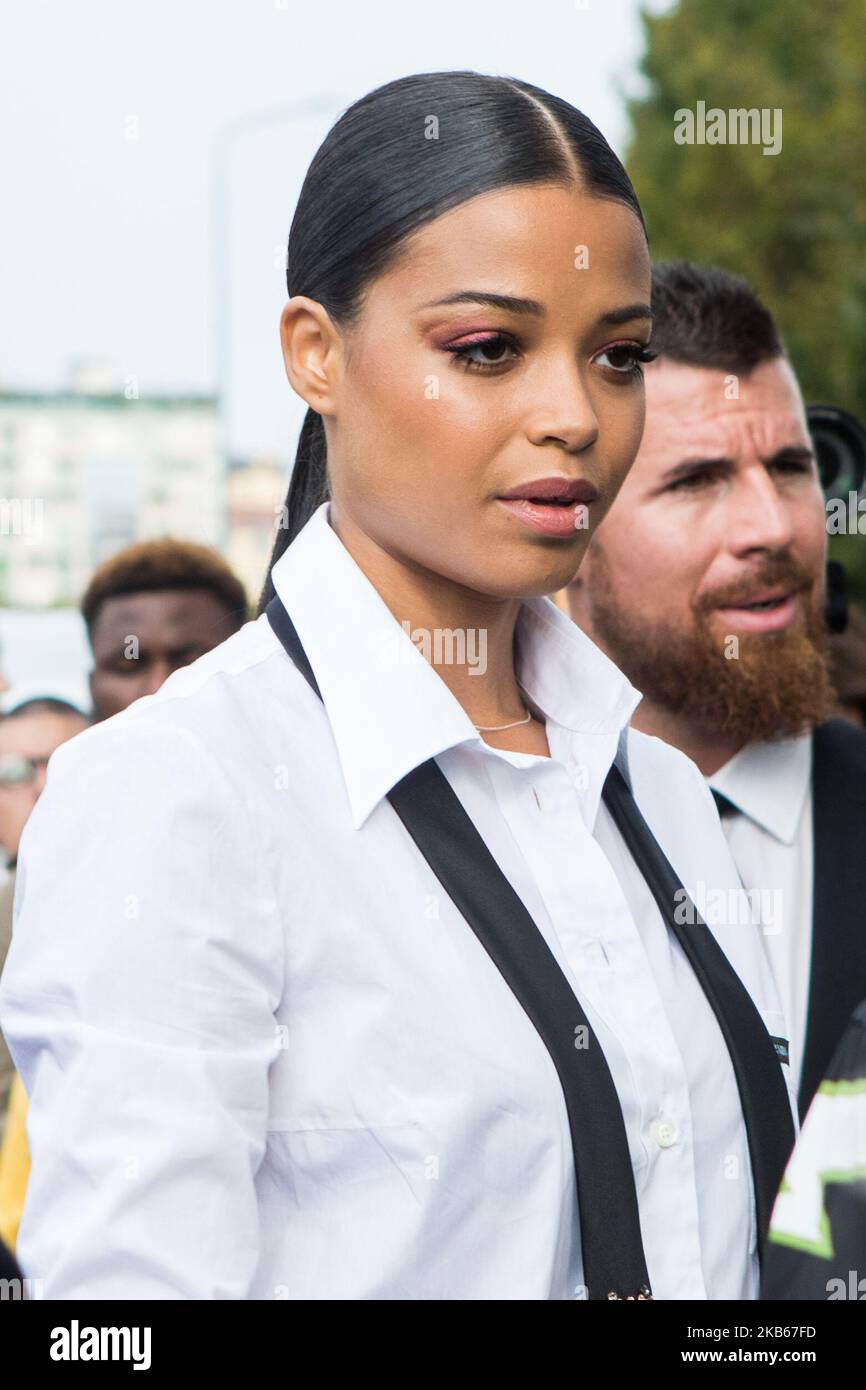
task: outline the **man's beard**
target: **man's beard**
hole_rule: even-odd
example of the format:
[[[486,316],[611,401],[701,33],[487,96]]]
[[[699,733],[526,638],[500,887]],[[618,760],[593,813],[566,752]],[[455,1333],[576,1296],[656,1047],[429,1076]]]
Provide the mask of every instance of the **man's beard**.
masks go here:
[[[659,618],[654,624],[638,618],[615,600],[606,557],[600,551],[593,555],[593,576],[588,595],[594,635],[646,699],[687,723],[700,736],[714,735],[740,745],[798,735],[831,717],[836,703],[828,668],[828,634],[823,614],[824,586],[803,566],[787,556],[770,559],[744,582],[704,597],[692,606],[693,624],[689,631]],[[800,590],[806,618],[802,628],[771,633],[742,632],[721,636],[711,630],[710,618],[715,609],[744,602],[758,589],[780,587]],[[725,656],[732,648],[738,655]]]

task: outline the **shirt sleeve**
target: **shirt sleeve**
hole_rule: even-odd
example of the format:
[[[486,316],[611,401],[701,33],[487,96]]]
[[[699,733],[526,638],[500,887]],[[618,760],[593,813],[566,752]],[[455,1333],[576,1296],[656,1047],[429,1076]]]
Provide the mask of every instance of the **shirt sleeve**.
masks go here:
[[[28,1133],[32,1169],[18,1241],[18,1261],[46,1298],[231,1299],[247,1297],[260,1253],[255,1178],[266,1147],[269,1070],[281,1046],[275,1015],[283,982],[283,945],[274,895],[258,854],[253,821],[218,761],[188,729],[159,716],[128,719],[129,711],[69,741],[50,760],[47,784],[21,839],[12,944],[0,988],[0,1020],[29,1097]]]

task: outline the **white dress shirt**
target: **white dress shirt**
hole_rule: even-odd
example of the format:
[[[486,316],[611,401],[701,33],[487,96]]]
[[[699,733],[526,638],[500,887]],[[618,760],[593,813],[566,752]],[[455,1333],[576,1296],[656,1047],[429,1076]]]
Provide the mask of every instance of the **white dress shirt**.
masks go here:
[[[614,756],[631,780],[637,801],[687,887],[702,878],[734,888],[739,882],[708,790],[696,767],[677,750],[627,728],[639,695],[614,665],[548,598],[524,602],[518,622],[518,675],[529,700],[545,718],[551,758],[491,749],[340,542],[323,505],[274,568],[275,586],[293,618],[325,698],[321,705],[262,617],[168,680],[160,691],[63,745],[51,758],[46,789],[22,837],[18,915],[0,998],[0,1016],[28,1092],[32,1173],[17,1252],[28,1276],[43,1278],[47,1298],[580,1299],[582,1267],[572,1148],[563,1090],[543,1042],[471,929],[439,885],[385,797],[399,779],[430,756],[436,759],[568,976],[603,1047],[624,1112],[650,1280],[657,1298],[750,1298],[758,1288],[752,1176],[734,1071],[714,1014],[599,798]],[[735,924],[713,929],[773,1034],[781,1032],[780,1007],[758,935]]]
[[[806,1031],[812,948],[814,854],[813,838],[812,731],[795,738],[747,745],[707,780],[710,787],[725,794],[739,813],[723,817],[722,822],[733,857],[746,889],[754,894],[753,903],[762,905],[763,917],[756,929],[762,933],[788,1028],[791,1080],[799,1088]]]

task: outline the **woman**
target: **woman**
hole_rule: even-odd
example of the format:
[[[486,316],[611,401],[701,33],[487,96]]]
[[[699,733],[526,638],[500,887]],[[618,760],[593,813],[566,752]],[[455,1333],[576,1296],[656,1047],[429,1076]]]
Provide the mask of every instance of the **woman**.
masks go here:
[[[411,1298],[754,1297],[758,1247],[792,1107],[769,1036],[785,1031],[754,927],[701,928],[702,961],[669,921],[679,880],[647,831],[630,791],[683,877],[733,891],[737,881],[708,791],[688,759],[626,727],[640,695],[545,596],[567,584],[631,464],[641,436],[651,268],[640,210],[623,169],[596,128],[569,104],[525,82],[464,71],[415,75],[380,87],[343,113],[312,160],[291,227],[282,344],[288,378],[309,407],[259,620],[57,755],[23,848],[20,914],[0,1011],[31,1098],[32,1183],[17,1250],[50,1297]]]

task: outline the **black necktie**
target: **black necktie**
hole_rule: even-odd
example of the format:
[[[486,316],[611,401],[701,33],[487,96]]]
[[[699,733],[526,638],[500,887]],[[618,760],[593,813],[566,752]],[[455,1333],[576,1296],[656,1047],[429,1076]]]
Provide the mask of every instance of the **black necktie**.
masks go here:
[[[689,925],[682,921],[676,905],[682,902],[685,895],[676,874],[644,820],[618,768],[614,764],[605,783],[604,798],[633,857],[661,909],[663,920],[679,941],[719,1021],[733,1065],[746,1126],[755,1190],[759,1252],[763,1252],[773,1205],[795,1137],[791,1106],[776,1047],[753,1001],[713,934],[695,910],[688,914]]]
[[[510,885],[438,764],[431,758],[401,779],[387,798],[427,862],[503,976],[544,1041],[563,1087],[573,1149],[585,1283],[590,1299],[647,1299],[651,1294],[640,1230],[638,1202],[621,1105],[604,1054],[572,987],[519,896]],[[793,1141],[793,1123],[779,1063],[759,1013],[720,948],[695,912],[697,925],[676,931],[716,1014],[732,1056],[743,1103],[753,1167],[761,1248],[772,1203]],[[683,898],[676,876],[642,817],[620,772],[613,766],[605,784],[604,799],[671,929],[676,905]],[[321,693],[296,629],[278,595],[267,605],[267,617],[284,648],[320,699]]]

